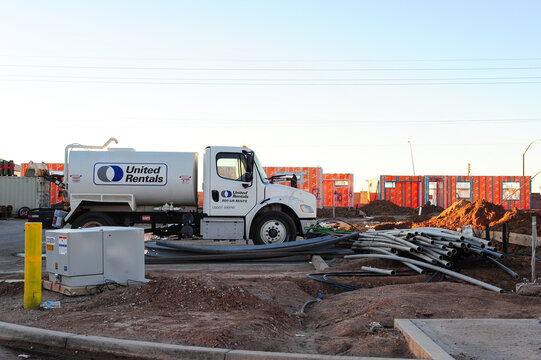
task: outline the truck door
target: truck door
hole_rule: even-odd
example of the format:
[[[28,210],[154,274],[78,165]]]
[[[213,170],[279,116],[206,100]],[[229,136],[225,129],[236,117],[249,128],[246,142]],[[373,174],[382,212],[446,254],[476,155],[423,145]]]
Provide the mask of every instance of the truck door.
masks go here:
[[[244,154],[235,152],[222,152],[218,151],[212,154],[209,175],[210,204],[209,216],[246,216],[251,209],[254,208],[257,202],[257,179],[251,180],[247,174],[247,159]]]

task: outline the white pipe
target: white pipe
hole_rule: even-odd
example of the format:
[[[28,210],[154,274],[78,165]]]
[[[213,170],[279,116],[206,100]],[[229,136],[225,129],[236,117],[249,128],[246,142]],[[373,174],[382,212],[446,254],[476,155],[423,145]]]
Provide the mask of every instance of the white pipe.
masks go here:
[[[394,254],[387,249],[383,248],[371,247],[370,247],[362,249],[365,250],[374,251],[382,253],[388,255],[395,256],[395,254]],[[415,265],[408,262],[403,262],[403,264],[420,274],[425,274],[426,272],[422,269]]]
[[[393,270],[383,269],[367,266],[361,266],[361,270],[365,271],[369,271],[375,273],[383,274],[388,275],[395,275],[395,271]]]
[[[65,147],[65,151],[64,172],[64,176],[63,183],[65,184],[65,188],[68,189],[69,172],[68,165],[68,158],[70,150],[74,148],[93,149],[105,149],[110,143],[114,141],[116,145],[117,143],[118,145],[118,140],[116,138],[112,137],[102,146],[83,145],[76,143],[70,144]]]
[[[357,255],[347,255],[343,257],[346,259],[369,258],[376,258],[394,260],[402,262],[409,262],[416,265],[438,271],[453,277],[463,280],[472,284],[480,286],[488,290],[495,291],[503,294],[503,289],[487,283],[478,280],[444,268],[430,264],[424,262],[406,258],[392,255],[366,254],[359,254]]]

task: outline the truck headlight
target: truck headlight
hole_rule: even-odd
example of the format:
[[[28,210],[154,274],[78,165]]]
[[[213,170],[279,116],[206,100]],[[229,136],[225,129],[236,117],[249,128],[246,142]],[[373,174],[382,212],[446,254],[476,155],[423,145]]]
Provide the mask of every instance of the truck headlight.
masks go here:
[[[305,213],[313,213],[314,211],[312,207],[308,205],[304,204],[301,204],[300,207],[301,211]]]

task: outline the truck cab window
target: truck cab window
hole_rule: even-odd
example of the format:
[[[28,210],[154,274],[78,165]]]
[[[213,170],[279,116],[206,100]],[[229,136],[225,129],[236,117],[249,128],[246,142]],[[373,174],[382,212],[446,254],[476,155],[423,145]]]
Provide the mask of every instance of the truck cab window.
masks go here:
[[[235,153],[219,153],[216,157],[216,164],[218,175],[223,178],[232,180],[241,181],[246,181],[245,177],[246,173],[246,161],[245,157],[241,154]]]

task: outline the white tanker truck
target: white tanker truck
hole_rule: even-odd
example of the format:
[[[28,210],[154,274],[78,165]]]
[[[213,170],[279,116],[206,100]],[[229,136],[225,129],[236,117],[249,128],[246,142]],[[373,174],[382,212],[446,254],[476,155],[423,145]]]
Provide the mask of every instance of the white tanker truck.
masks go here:
[[[197,176],[198,154],[182,152],[142,152],[131,149],[108,148],[109,144],[117,139],[112,138],[102,146],[89,146],[74,144],[66,145],[65,160],[64,187],[68,194],[69,210],[64,219],[73,229],[95,226],[131,226],[137,224],[148,224],[150,232],[166,234],[176,234],[184,238],[196,237],[206,239],[225,240],[252,239],[255,244],[281,243],[295,240],[297,235],[302,235],[305,228],[316,222],[316,198],[310,193],[291,187],[271,183],[254,153],[251,149],[244,147],[209,146],[203,152],[203,208],[198,208]]]

